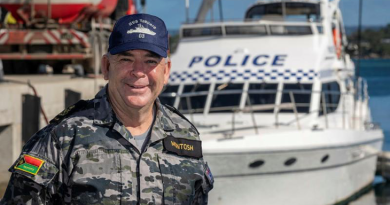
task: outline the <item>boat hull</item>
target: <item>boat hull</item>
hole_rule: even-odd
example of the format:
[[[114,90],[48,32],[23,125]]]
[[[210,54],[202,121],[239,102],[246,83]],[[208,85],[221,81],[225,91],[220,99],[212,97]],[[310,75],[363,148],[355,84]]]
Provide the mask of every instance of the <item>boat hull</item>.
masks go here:
[[[289,205],[323,205],[334,204],[348,198],[371,183],[374,179],[377,155],[382,145],[382,138],[372,138],[356,143],[335,145],[319,148],[294,150],[294,149],[274,151],[242,152],[234,154],[230,153],[210,153],[205,155],[215,177],[215,185],[209,196],[209,203],[214,205],[247,204],[262,204],[285,205],[287,201]]]

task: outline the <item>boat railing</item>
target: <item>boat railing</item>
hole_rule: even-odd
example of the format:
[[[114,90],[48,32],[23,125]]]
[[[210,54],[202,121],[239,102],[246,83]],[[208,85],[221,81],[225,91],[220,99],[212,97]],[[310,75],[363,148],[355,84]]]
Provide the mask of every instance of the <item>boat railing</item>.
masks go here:
[[[358,84],[356,91],[352,90],[346,92],[328,91],[296,90],[221,90],[216,90],[211,93],[213,102],[216,96],[221,95],[244,94],[246,97],[244,106],[235,105],[229,106],[211,106],[210,102],[207,110],[205,106],[199,107],[191,105],[191,98],[201,96],[206,97],[210,95],[209,91],[190,92],[181,94],[173,93],[162,93],[159,97],[178,98],[187,106],[179,106],[178,109],[184,114],[189,114],[191,119],[194,120],[193,115],[199,113],[205,114],[227,112],[232,114],[232,125],[231,130],[233,134],[236,129],[236,125],[235,121],[237,113],[249,113],[253,124],[253,128],[258,134],[259,125],[256,121],[256,114],[267,111],[273,113],[275,118],[274,125],[277,128],[284,125],[288,126],[295,123],[298,130],[302,129],[301,120],[314,115],[320,119],[320,116],[324,121],[324,128],[328,130],[329,126],[330,114],[334,115],[341,114],[342,128],[346,130],[346,127],[360,129],[366,125],[368,100],[368,95],[367,82],[361,78],[357,80]],[[252,104],[248,94],[265,94],[288,95],[291,100],[282,102],[270,104]],[[320,98],[320,104],[317,109],[310,109],[311,102],[298,102],[296,98],[300,94],[317,94]],[[278,116],[284,111],[291,111],[294,115],[294,119],[286,123],[281,123]],[[349,99],[354,100],[354,109],[347,108],[346,103]],[[338,96],[336,102],[332,102],[332,100],[326,97],[330,94],[334,96]],[[306,108],[307,112],[303,112],[298,108]],[[357,121],[359,126],[354,125]],[[349,126],[346,125],[349,121]],[[372,126],[372,123],[367,126]]]

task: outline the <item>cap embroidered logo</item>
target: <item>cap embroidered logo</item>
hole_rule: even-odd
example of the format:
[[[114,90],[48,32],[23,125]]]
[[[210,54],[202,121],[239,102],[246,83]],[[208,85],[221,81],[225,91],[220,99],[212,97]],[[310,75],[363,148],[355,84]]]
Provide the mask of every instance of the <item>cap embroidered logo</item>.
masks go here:
[[[145,34],[154,35],[152,36],[156,35],[156,33],[147,28],[144,27],[140,24],[137,25],[139,26],[135,29],[131,29],[127,31],[128,34],[137,33],[141,33]]]

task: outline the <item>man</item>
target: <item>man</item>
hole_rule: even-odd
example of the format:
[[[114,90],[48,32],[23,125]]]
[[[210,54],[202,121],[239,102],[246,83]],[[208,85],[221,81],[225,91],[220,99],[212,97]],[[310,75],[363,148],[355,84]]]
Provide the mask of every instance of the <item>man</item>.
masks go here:
[[[168,80],[171,64],[168,58],[168,33],[162,20],[154,16],[143,14],[122,17],[114,27],[109,40],[109,51],[102,59],[102,71],[105,79],[109,81],[107,86],[99,92],[93,100],[79,102],[64,111],[52,120],[50,124],[35,134],[24,147],[21,156],[9,170],[13,173],[3,200],[1,204],[142,204],[207,204],[207,196],[213,185],[213,178],[207,165],[203,160],[199,134],[194,126],[175,109],[161,105],[157,97]]]

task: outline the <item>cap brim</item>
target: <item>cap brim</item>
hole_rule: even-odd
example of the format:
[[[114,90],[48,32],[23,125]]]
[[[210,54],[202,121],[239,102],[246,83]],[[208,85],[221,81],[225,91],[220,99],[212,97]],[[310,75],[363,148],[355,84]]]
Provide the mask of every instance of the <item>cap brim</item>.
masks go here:
[[[136,49],[147,50],[153,52],[165,58],[167,57],[167,50],[164,49],[156,45],[150,43],[136,42],[129,42],[117,46],[109,50],[109,53],[113,55],[117,54],[131,50],[138,50]]]

